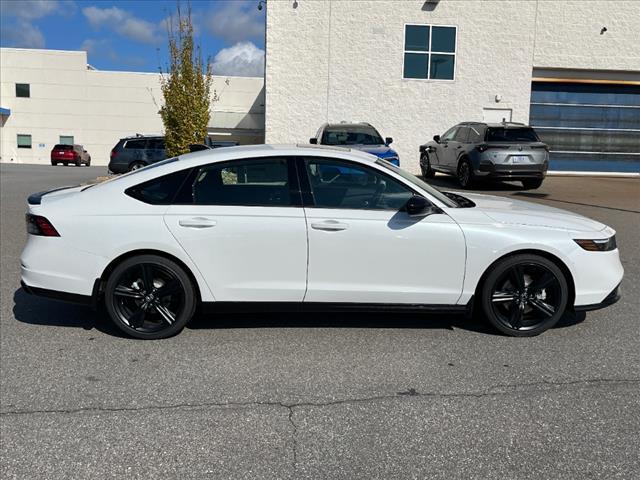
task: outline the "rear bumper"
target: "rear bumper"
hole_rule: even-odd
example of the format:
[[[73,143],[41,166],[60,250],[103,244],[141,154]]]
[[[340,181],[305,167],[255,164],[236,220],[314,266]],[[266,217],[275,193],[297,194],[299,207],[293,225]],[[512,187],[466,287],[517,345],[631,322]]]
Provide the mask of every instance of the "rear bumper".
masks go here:
[[[525,164],[521,165],[507,164],[497,165],[491,162],[485,161],[481,161],[478,168],[475,172],[475,176],[483,178],[520,180],[525,179],[544,179],[547,172],[548,164]]]
[[[72,303],[85,305],[95,307],[96,303],[95,298],[97,298],[97,289],[99,285],[99,281],[96,281],[96,285],[94,287],[95,294],[91,296],[53,290],[29,286],[23,279],[21,285],[25,292],[31,295]]]
[[[114,173],[119,174],[128,172],[129,168],[129,163],[110,162],[108,165],[108,171]]]

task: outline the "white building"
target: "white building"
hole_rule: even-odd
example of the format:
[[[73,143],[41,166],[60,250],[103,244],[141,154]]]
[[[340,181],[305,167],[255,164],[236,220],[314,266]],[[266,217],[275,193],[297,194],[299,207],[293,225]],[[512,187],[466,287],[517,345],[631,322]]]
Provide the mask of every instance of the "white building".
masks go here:
[[[418,173],[418,146],[461,121],[506,120],[531,123],[553,150],[551,168],[566,170],[640,171],[640,1],[528,0],[407,0],[399,1],[321,0],[267,1],[266,60],[266,142],[307,142],[323,122],[364,121],[371,123],[385,136],[393,137],[403,168]]]
[[[163,102],[158,73],[138,73],[95,70],[88,65],[86,52],[1,48],[0,53],[0,160],[4,162],[49,164],[51,148],[57,143],[76,143],[84,145],[91,155],[93,164],[104,165],[108,164],[110,151],[120,138],[137,134],[162,133],[163,127],[158,111]],[[212,104],[212,113],[208,131],[213,139],[234,140],[244,144],[264,142],[264,95],[262,78],[234,77],[214,77],[213,87],[219,99]]]

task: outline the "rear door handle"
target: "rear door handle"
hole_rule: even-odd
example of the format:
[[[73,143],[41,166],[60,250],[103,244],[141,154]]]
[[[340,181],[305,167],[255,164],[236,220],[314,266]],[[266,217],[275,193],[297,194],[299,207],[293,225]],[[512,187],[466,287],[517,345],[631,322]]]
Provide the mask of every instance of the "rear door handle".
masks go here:
[[[339,231],[344,230],[348,228],[348,224],[338,222],[334,220],[328,220],[323,222],[313,223],[311,225],[312,228],[317,230],[332,231]]]
[[[183,227],[190,228],[200,229],[205,228],[210,228],[216,226],[216,221],[208,218],[202,217],[194,217],[192,218],[179,220],[178,224]]]

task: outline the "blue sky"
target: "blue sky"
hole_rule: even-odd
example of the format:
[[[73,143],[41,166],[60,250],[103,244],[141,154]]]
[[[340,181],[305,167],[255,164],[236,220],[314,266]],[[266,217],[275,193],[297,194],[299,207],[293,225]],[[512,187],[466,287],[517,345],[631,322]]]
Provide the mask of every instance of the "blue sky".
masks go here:
[[[87,50],[89,63],[98,69],[154,72],[166,64],[167,42],[166,22],[176,11],[177,0],[0,0],[0,46],[5,47],[40,48],[66,50]],[[264,10],[257,10],[258,0],[191,0],[192,15],[197,39],[205,56],[211,56],[215,74],[261,76],[263,72],[264,40]],[[180,0],[181,9],[186,10],[187,0]]]

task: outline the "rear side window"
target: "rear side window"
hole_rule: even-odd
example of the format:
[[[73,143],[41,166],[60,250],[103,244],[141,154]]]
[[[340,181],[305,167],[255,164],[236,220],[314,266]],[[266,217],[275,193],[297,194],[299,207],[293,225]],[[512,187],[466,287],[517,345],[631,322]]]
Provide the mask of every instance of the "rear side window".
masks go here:
[[[483,137],[481,127],[477,126],[473,126],[469,127],[469,136],[467,141],[470,143],[478,143],[482,141]]]
[[[199,169],[191,186],[191,196],[194,204],[203,205],[265,206],[292,206],[291,189],[287,160],[283,158],[270,158],[235,161],[208,165]]]
[[[130,140],[125,143],[124,148],[127,149],[142,149],[146,148],[147,139],[141,139],[139,140]]]
[[[531,128],[513,128],[491,127],[487,129],[486,140],[490,142],[538,142],[540,141],[535,131]]]
[[[150,139],[148,142],[147,148],[151,149],[164,150],[165,148],[165,142],[163,138],[158,138],[160,139]]]
[[[177,193],[180,189],[191,170],[187,169],[169,174],[160,177],[129,188],[124,192],[129,196],[146,203],[156,205],[167,205],[172,203]]]

